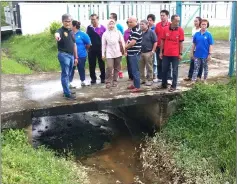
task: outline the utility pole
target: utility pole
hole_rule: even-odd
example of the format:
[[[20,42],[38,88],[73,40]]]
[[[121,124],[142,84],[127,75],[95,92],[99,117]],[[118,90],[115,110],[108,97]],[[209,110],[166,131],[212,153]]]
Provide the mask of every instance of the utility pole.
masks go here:
[[[11,2],[9,2],[10,13],[11,17],[11,23],[13,34],[13,35],[16,34],[16,29],[14,17],[13,10],[14,12],[13,8],[14,10],[13,5],[13,3]]]

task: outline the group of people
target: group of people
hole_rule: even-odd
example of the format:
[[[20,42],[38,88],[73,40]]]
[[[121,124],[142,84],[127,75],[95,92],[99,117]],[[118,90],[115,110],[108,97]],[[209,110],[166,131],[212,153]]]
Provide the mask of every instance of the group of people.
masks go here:
[[[149,14],[147,18],[138,22],[137,18],[133,16],[129,17],[126,23],[128,27],[124,32],[123,26],[117,23],[117,13],[111,13],[106,27],[99,23],[99,17],[95,14],[90,15],[91,25],[87,26],[86,33],[80,30],[81,23],[72,19],[69,14],[64,14],[62,17],[63,26],[54,34],[58,44],[58,58],[61,68],[61,79],[64,95],[67,99],[76,99],[75,92],[71,89],[75,87],[71,85],[74,74],[75,67],[77,67],[81,82],[81,86],[85,86],[85,66],[87,55],[88,55],[90,77],[91,79],[91,85],[96,84],[97,77],[95,72],[97,60],[99,65],[101,83],[105,83],[105,88],[117,87],[118,83],[118,78],[123,78],[122,65],[122,57],[126,56],[128,76],[132,84],[127,88],[133,92],[137,92],[141,91],[141,84],[148,86],[152,85],[153,81],[157,80],[162,83],[157,89],[166,88],[170,85],[169,90],[171,92],[176,90],[178,77],[178,68],[179,62],[182,58],[184,35],[184,30],[179,26],[180,22],[180,17],[176,14],[171,16],[171,22],[168,21],[169,13],[167,10],[161,10],[160,15],[161,21],[155,25],[155,15]],[[211,33],[207,31],[209,24],[208,20],[196,17],[194,21],[195,26],[192,31],[193,40],[193,44],[190,56],[191,59],[188,77],[183,80],[194,82],[201,79],[203,68],[204,70],[204,81],[206,81],[208,74],[208,62],[211,58],[213,39]],[[172,84],[168,83],[168,80],[172,80]]]

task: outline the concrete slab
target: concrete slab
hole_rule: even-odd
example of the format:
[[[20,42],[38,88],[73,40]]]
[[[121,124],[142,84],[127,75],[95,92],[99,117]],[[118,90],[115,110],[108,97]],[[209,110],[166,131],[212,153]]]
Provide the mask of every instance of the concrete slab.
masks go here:
[[[39,73],[31,75],[2,75],[2,108],[1,106],[2,121],[9,121],[14,115],[14,119],[22,117],[27,114],[28,118],[42,116],[54,115],[97,110],[112,108],[137,104],[143,104],[150,103],[154,100],[161,100],[164,98],[172,98],[184,91],[190,89],[182,79],[187,76],[189,64],[180,64],[179,69],[179,80],[178,89],[175,93],[170,93],[165,90],[159,90],[155,89],[158,85],[158,83],[154,83],[151,87],[142,86],[142,92],[134,94],[125,88],[131,83],[127,81],[127,76],[123,79],[119,80],[119,84],[117,88],[106,89],[104,84],[98,84],[81,88],[79,78],[77,72],[75,75],[74,84],[76,84],[78,88],[76,89],[77,97],[77,101],[69,101],[63,98],[62,89],[60,81],[60,73]],[[213,56],[213,60],[209,65],[209,78],[224,76],[226,76],[228,72],[228,63],[229,65],[228,56],[228,43],[217,43],[218,52]],[[89,75],[86,78],[88,84],[90,82]]]

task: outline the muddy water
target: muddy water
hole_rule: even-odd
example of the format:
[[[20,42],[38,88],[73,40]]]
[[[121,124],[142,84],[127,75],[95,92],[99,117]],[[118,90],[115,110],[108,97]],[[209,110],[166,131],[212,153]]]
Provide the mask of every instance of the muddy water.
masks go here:
[[[111,184],[120,183],[124,184],[141,183],[151,184],[147,179],[143,177],[142,168],[138,158],[139,156],[138,148],[140,144],[143,133],[147,133],[145,128],[135,123],[128,125],[123,118],[115,116],[115,115],[102,112],[88,112],[86,113],[80,113],[61,116],[36,118],[33,119],[32,128],[32,134],[29,135],[32,137],[32,143],[34,147],[41,145],[43,145],[55,151],[60,155],[67,155],[69,152],[75,156],[78,162],[80,162],[84,165],[89,167],[89,175],[91,184]]]

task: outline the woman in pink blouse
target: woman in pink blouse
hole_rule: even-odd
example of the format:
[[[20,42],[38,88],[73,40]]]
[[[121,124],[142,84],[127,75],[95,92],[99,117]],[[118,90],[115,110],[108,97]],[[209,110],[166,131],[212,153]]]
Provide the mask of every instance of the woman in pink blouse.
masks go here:
[[[115,21],[112,19],[110,19],[108,24],[108,28],[102,37],[102,59],[105,60],[105,58],[107,63],[106,74],[106,78],[105,76],[106,82],[106,88],[110,88],[112,84],[112,87],[116,87],[118,82],[117,81],[118,77],[118,73],[120,70],[121,66],[121,62],[123,53],[121,52],[120,45],[122,46],[123,50],[125,45],[123,37],[121,33],[117,30]]]

